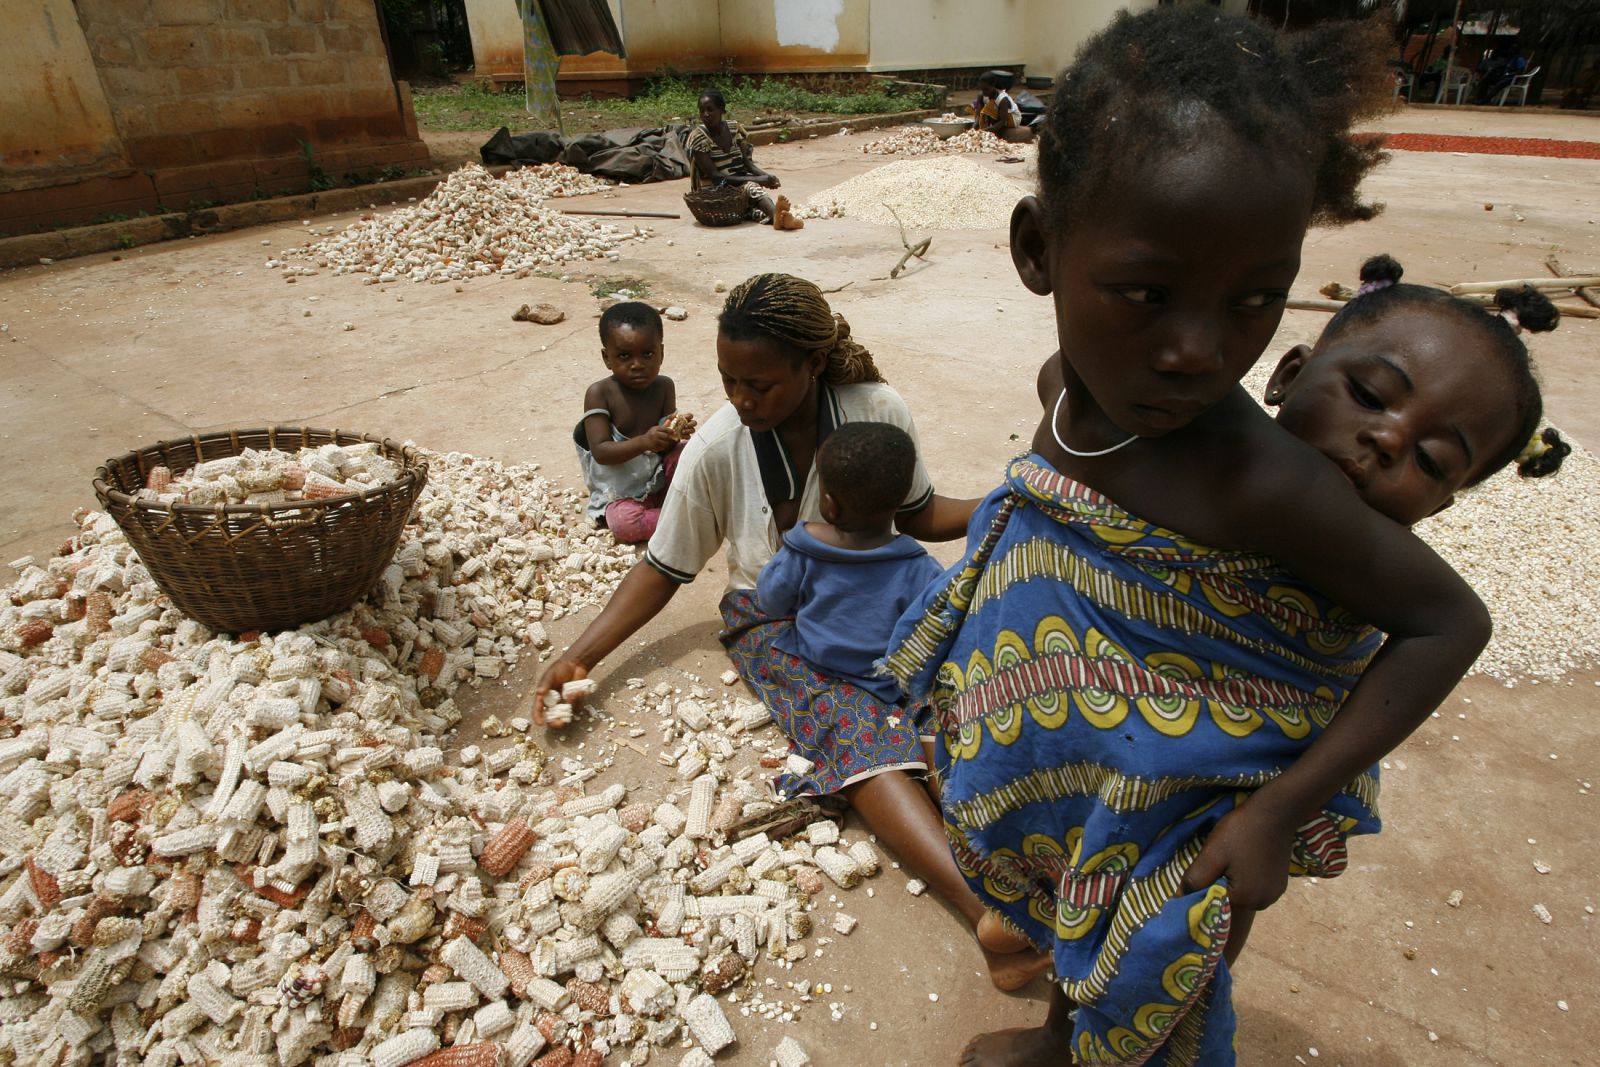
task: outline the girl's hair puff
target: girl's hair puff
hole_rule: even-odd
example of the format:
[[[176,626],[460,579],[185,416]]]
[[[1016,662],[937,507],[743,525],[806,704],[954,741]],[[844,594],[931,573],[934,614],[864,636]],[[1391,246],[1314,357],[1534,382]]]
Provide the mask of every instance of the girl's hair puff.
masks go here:
[[[1530,286],[1501,289],[1495,293],[1493,309],[1454,296],[1440,289],[1400,282],[1404,267],[1390,255],[1378,255],[1367,260],[1361,268],[1359,293],[1334,315],[1322,335],[1329,339],[1354,326],[1377,319],[1389,310],[1405,305],[1424,307],[1449,315],[1482,331],[1513,380],[1511,399],[1517,422],[1511,442],[1490,458],[1470,484],[1477,484],[1515,461],[1522,477],[1541,477],[1555,472],[1571,448],[1551,426],[1536,434],[1542,417],[1542,396],[1527,348],[1507,312],[1515,316],[1515,322],[1528,332],[1546,332],[1557,328],[1559,311],[1544,294]]]
[[[1207,118],[1220,122],[1244,142],[1284,159],[1303,158],[1314,179],[1313,223],[1335,225],[1370,218],[1382,208],[1360,202],[1357,189],[1364,175],[1385,158],[1377,138],[1353,135],[1351,124],[1393,107],[1392,78],[1385,61],[1393,43],[1382,20],[1326,22],[1302,33],[1284,35],[1248,18],[1221,15],[1207,5],[1186,5],[1118,15],[1108,28],[1085,43],[1062,75],[1039,142],[1039,190],[1053,227],[1064,228],[1086,199],[1111,186],[1107,181],[1117,166],[1184,149],[1215,132]]]
[[[770,340],[803,357],[814,352],[825,352],[827,360],[823,378],[834,385],[885,381],[867,350],[850,337],[850,328],[843,316],[833,313],[820,289],[810,281],[783,273],[764,273],[749,278],[730,292],[719,318],[719,332],[733,341]]]

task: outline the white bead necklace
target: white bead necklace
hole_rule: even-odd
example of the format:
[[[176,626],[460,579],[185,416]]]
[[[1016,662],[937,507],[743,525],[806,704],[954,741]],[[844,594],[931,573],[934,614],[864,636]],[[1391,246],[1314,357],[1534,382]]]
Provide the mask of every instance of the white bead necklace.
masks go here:
[[[1064,441],[1058,428],[1059,414],[1066,392],[1064,387],[1057,400],[1053,410],[1051,426],[1053,436],[1056,442],[1066,453],[1079,458],[1093,458],[1107,455],[1123,448],[1139,439],[1139,435],[1135,434],[1116,444],[1100,450],[1090,451],[1075,450]]]

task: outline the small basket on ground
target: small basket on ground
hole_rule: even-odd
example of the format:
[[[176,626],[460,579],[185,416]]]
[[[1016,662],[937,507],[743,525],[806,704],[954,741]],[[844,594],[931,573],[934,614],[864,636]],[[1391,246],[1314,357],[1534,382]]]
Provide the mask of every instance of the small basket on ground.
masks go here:
[[[684,203],[691,213],[703,226],[716,227],[733,225],[745,220],[749,216],[750,198],[744,187],[737,185],[690,191],[684,195]]]
[[[427,465],[415,449],[373,436],[311,428],[277,427],[219,432],[160,442],[111,459],[96,471],[94,488],[102,508],[114,518],[156,583],[185,614],[221,632],[282,630],[342,611],[371,589],[395,552],[410,512],[427,479]],[[201,462],[239,455],[244,449],[293,451],[328,444],[353,445],[371,441],[402,469],[395,481],[337,496],[272,504],[206,505],[157,502],[136,497],[152,467],[163,466],[177,474]]]

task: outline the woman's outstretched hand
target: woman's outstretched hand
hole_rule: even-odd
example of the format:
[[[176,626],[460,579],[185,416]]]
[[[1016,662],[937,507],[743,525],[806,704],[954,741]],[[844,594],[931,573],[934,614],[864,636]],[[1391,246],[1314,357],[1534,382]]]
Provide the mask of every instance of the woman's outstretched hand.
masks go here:
[[[574,660],[564,657],[550,664],[542,674],[535,689],[530,717],[536,725],[545,726],[546,694],[553,691],[559,695],[565,684],[588,677],[588,669]],[[573,704],[582,704],[582,696],[573,699]]]

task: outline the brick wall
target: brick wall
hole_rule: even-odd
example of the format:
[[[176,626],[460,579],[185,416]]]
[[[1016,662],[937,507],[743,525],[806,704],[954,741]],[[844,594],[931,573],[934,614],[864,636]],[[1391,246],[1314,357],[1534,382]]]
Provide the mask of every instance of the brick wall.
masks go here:
[[[336,182],[349,173],[367,174],[391,165],[410,167],[428,164],[427,150],[418,137],[407,90],[393,80],[382,42],[375,0],[76,0],[80,23],[103,84],[133,174],[76,184],[71,194],[39,190],[23,204],[9,193],[0,204],[0,232],[18,232],[21,219],[44,211],[58,219],[187,207],[307,190],[313,165]]]

